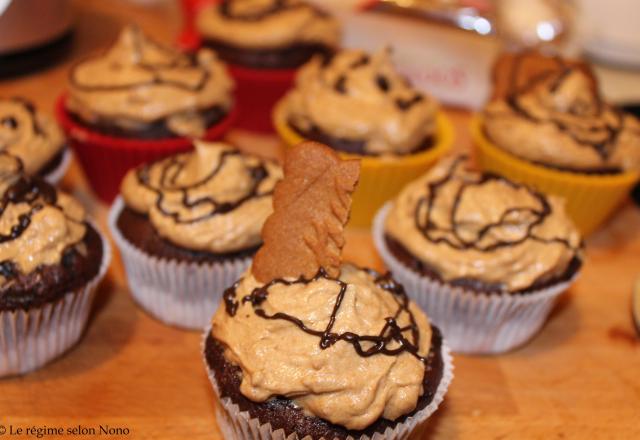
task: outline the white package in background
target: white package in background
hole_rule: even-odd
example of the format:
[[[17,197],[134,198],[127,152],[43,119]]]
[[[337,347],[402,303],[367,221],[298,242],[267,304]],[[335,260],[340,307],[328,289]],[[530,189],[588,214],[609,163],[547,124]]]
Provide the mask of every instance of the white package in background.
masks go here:
[[[385,47],[392,47],[396,65],[418,88],[430,94],[445,104],[464,108],[477,109],[482,107],[490,94],[492,65],[501,48],[499,40],[492,36],[484,36],[422,18],[359,8],[363,0],[314,0],[318,5],[329,9],[343,21],[343,42],[346,47],[360,48],[373,52]]]

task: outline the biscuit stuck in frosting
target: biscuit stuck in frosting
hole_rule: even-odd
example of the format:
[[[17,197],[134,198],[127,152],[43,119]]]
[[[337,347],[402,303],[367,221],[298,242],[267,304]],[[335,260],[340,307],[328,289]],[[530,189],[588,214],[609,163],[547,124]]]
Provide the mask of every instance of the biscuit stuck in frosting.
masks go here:
[[[431,343],[431,327],[427,317],[407,296],[403,288],[388,276],[341,262],[342,234],[350,204],[350,195],[358,178],[358,162],[341,160],[330,148],[313,143],[304,143],[286,153],[284,181],[276,188],[274,213],[265,226],[264,256],[277,262],[256,259],[253,269],[224,293],[224,306],[219,308],[212,322],[212,335],[225,349],[225,358],[240,368],[242,373],[240,392],[253,402],[265,402],[278,395],[289,398],[307,414],[353,430],[364,429],[381,418],[393,421],[415,410],[419,399],[424,394],[425,367]],[[304,248],[309,241],[323,243],[314,234],[331,234],[328,249],[313,245]],[[273,240],[299,242],[299,246],[274,247]],[[282,219],[286,217],[296,224],[290,237],[286,235],[289,225]],[[263,272],[262,266],[274,266],[277,270]],[[303,260],[302,266],[296,265],[295,258]],[[306,270],[317,270],[309,277]]]
[[[261,243],[260,232],[264,222],[272,211],[272,193],[275,185],[282,175],[282,170],[276,163],[243,153],[225,144],[196,141],[194,152],[179,154],[132,170],[125,176],[121,188],[122,195],[127,206],[136,212],[148,215],[149,220],[158,234],[175,245],[191,250],[215,253],[230,253],[256,246]]]
[[[69,92],[66,104],[68,110],[83,122],[97,129],[124,135],[129,133],[133,136],[154,137],[153,131],[172,135],[195,138],[202,137],[208,127],[228,111],[233,104],[233,83],[224,66],[212,51],[203,49],[192,57],[162,46],[146,37],[138,27],[130,26],[123,29],[117,41],[106,54],[85,60],[74,67],[70,73]]]
[[[565,212],[563,199],[552,196],[545,196],[526,187],[492,175],[486,175],[467,169],[467,159],[460,157],[444,160],[422,177],[407,186],[394,201],[385,223],[385,234],[403,247],[436,275],[446,282],[477,284],[504,292],[518,292],[540,283],[562,277],[576,259],[581,259],[581,237]]]
[[[499,147],[523,159],[542,165],[569,171],[593,173],[635,171],[640,170],[640,123],[634,116],[624,113],[603,101],[593,75],[585,65],[556,58],[542,58],[548,60],[536,75],[527,75],[521,72],[532,69],[517,66],[532,64],[531,55],[524,54],[520,57],[515,57],[504,72],[496,71],[498,85],[501,91],[483,112],[484,129],[488,137]],[[508,74],[514,84],[506,83]],[[522,80],[523,76],[530,80],[526,83]]]
[[[61,130],[52,118],[37,111],[31,103],[21,98],[2,98],[0,102],[0,152],[6,153],[20,159],[22,162],[24,171],[28,174],[36,174],[40,171],[64,148],[65,140]]]
[[[360,166],[357,160],[344,161],[331,149],[321,144],[307,142],[296,147],[287,154],[284,167],[285,178],[276,186],[273,200],[274,212],[267,220],[262,233],[264,244],[255,256],[251,271],[258,281],[268,282],[276,278],[303,276],[307,279],[311,278],[322,268],[331,276],[336,277],[339,273],[341,251],[344,244],[343,229],[349,218],[351,198],[359,177]]]

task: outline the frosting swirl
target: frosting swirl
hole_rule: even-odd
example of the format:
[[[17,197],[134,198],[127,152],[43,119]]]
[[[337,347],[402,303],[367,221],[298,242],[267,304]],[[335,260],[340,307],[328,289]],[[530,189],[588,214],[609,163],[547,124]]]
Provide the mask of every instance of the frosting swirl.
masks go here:
[[[1,98],[0,103],[0,152],[6,153],[20,159],[27,174],[36,174],[41,170],[64,148],[65,140],[61,130],[52,118],[37,111],[31,103],[21,98]]]
[[[219,4],[206,7],[197,15],[196,24],[198,31],[206,38],[222,42],[243,49],[276,49],[298,44],[318,44],[331,48],[338,47],[340,33],[339,24],[335,19],[308,3],[298,0],[226,0]]]
[[[339,279],[328,278],[322,271],[312,280],[275,280],[263,286],[249,273],[224,294],[226,307],[220,307],[213,319],[212,335],[225,346],[225,357],[242,369],[241,394],[254,401],[263,402],[274,396],[284,396],[290,398],[307,413],[350,429],[364,429],[381,417],[394,420],[414,410],[423,390],[425,370],[424,358],[430,350],[431,328],[427,317],[415,304],[409,301],[403,289],[389,277],[343,264]]]
[[[326,63],[319,58],[314,59],[301,69],[297,78],[295,88],[286,96],[284,105],[289,124],[304,134],[317,130],[339,140],[364,142],[364,154],[406,154],[416,151],[435,135],[437,104],[433,99],[417,91],[409,83],[394,67],[388,49],[371,55],[359,50],[343,50]]]
[[[563,200],[552,196],[546,197],[526,187],[492,175],[485,175],[466,169],[467,160],[463,157],[443,161],[422,177],[406,187],[394,202],[385,223],[385,234],[400,244],[416,258],[447,282],[477,281],[505,292],[523,291],[539,283],[555,280],[565,274],[575,258],[581,258],[581,239],[576,229],[565,213]]]
[[[640,122],[633,116],[622,112],[602,101],[591,76],[581,68],[567,67],[546,72],[533,79],[527,87],[519,89],[505,98],[491,102],[483,112],[485,132],[496,145],[517,156],[535,163],[571,171],[586,172],[616,172],[640,170]]]
[[[41,266],[59,264],[65,250],[81,242],[86,233],[85,212],[82,206],[69,196],[56,190],[47,183],[24,175],[21,160],[4,153],[0,154],[0,287],[11,280],[8,274],[29,274]]]
[[[191,250],[215,253],[228,253],[246,249],[258,245],[261,241],[260,234],[263,223],[272,211],[272,194],[275,184],[282,176],[282,169],[273,162],[243,153],[225,144],[196,142],[194,152],[176,155],[132,170],[125,176],[122,185],[122,195],[127,206],[137,212],[148,215],[150,222],[160,236],[177,245]]]
[[[88,124],[113,126],[126,131],[143,131],[158,122],[162,122],[173,135],[197,138],[203,136],[209,123],[203,113],[216,107],[227,112],[232,105],[232,95],[233,83],[223,65],[212,51],[204,49],[192,57],[162,46],[146,37],[138,27],[130,26],[123,29],[117,41],[106,54],[86,60],[75,66],[70,74],[70,89],[66,104],[68,110]]]

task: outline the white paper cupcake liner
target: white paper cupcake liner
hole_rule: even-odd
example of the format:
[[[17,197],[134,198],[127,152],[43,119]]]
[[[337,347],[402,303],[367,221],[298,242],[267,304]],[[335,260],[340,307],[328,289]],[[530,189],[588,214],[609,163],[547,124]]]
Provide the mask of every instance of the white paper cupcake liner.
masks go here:
[[[117,220],[124,206],[123,200],[119,196],[115,201],[109,213],[109,227],[115,243],[119,250],[124,264],[131,293],[135,301],[150,314],[166,324],[192,330],[201,330],[208,325],[221,300],[224,290],[236,282],[251,264],[251,258],[236,259],[217,263],[189,263],[159,258],[143,252],[124,237],[117,227]]]
[[[71,148],[67,146],[65,146],[60,164],[54,169],[48,173],[43,176],[44,180],[53,185],[57,185],[62,179],[66,173],[70,165],[73,155]]]
[[[392,203],[387,203],[376,215],[373,226],[373,237],[375,245],[384,262],[396,280],[403,284],[408,295],[425,310],[434,323],[441,329],[453,352],[476,354],[496,354],[505,352],[524,344],[539,332],[551,311],[558,296],[568,289],[577,277],[578,273],[567,281],[558,283],[550,287],[522,294],[496,294],[482,293],[448,285],[439,281],[425,277],[408,268],[389,251],[384,238],[384,222]]]
[[[82,288],[68,293],[58,300],[40,307],[28,310],[4,311],[0,312],[0,377],[22,374],[38,369],[65,352],[78,342],[86,326],[97,286],[104,276],[111,262],[111,250],[108,242],[98,228],[92,225],[100,233],[103,249],[102,261],[97,275]]]
[[[261,423],[257,418],[252,418],[248,412],[240,410],[239,406],[233,403],[230,398],[222,398],[214,373],[209,367],[205,357],[204,361],[208,376],[213,388],[217,402],[215,407],[217,424],[225,440],[334,440],[332,439],[315,439],[310,436],[301,437],[295,433],[287,434],[283,429],[273,430],[270,423]],[[453,378],[453,361],[447,341],[443,338],[441,349],[443,361],[443,374],[432,401],[424,408],[412,416],[407,418],[403,423],[397,423],[394,428],[387,428],[383,434],[377,432],[373,436],[363,435],[356,439],[349,435],[348,440],[402,440],[407,439],[417,430],[423,428],[426,421],[437,409],[442,402]],[[204,333],[202,343],[202,352],[203,354],[207,338],[211,330],[209,327]]]

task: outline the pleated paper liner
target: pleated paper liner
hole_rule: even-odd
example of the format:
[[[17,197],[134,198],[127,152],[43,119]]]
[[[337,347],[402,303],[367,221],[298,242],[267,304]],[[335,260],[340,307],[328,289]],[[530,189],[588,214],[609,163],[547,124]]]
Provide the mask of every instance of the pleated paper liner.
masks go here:
[[[640,172],[625,172],[617,174],[584,174],[557,170],[534,164],[516,157],[493,144],[484,133],[482,117],[476,114],[471,123],[472,136],[477,149],[478,162],[483,170],[504,176],[514,181],[527,184],[544,193],[557,195],[565,198],[567,211],[581,232],[585,236],[593,232],[610,217],[610,216],[628,196],[635,183],[640,180]]]
[[[247,411],[243,411],[228,398],[222,397],[213,371],[209,367],[205,358],[204,362],[216,399],[216,418],[219,429],[225,439],[242,440],[319,440],[309,436],[301,437],[295,433],[287,433],[282,429],[274,430],[269,423],[262,423],[258,418],[252,418]],[[444,365],[442,377],[432,401],[423,409],[407,419],[402,423],[397,423],[393,429],[387,428],[383,434],[377,433],[372,436],[363,435],[356,439],[350,436],[349,440],[404,440],[420,432],[429,418],[438,408],[442,402],[453,379],[453,360],[446,339],[443,339],[441,350]],[[207,328],[204,333],[202,344],[202,353],[204,353],[204,344],[211,330]]]
[[[454,353],[495,354],[503,353],[523,345],[540,331],[551,311],[558,297],[570,287],[577,278],[577,274],[568,281],[558,283],[550,287],[526,293],[510,294],[499,294],[466,290],[422,275],[412,270],[396,258],[387,247],[384,237],[384,224],[392,202],[385,205],[376,216],[373,227],[374,243],[385,264],[396,280],[403,284],[407,293],[428,315],[442,331]]]
[[[111,251],[108,241],[100,231],[92,225],[99,232],[103,248],[102,262],[97,275],[82,288],[67,293],[61,299],[33,309],[0,312],[0,377],[24,374],[42,367],[67,351],[79,341],[87,324],[97,285],[105,275],[111,260]]]
[[[224,262],[208,263],[192,263],[160,258],[146,253],[127,240],[118,229],[117,220],[124,206],[122,198],[118,196],[111,209],[109,215],[109,227],[115,243],[120,252],[124,265],[130,292],[137,304],[152,316],[166,324],[190,330],[201,330],[207,325],[221,301],[224,290],[232,285],[247,269],[251,263],[251,258],[233,259]]]
[[[357,227],[370,227],[374,216],[378,209],[386,202],[398,194],[403,187],[423,174],[443,156],[449,151],[454,139],[454,132],[452,124],[443,112],[439,112],[437,117],[435,142],[433,147],[423,152],[403,156],[383,157],[353,155],[345,153],[339,153],[344,158],[361,160],[361,173],[357,189],[353,195],[352,210],[349,225]],[[288,147],[292,147],[305,140],[301,135],[291,128],[287,121],[283,100],[274,109],[273,118],[277,133]]]

